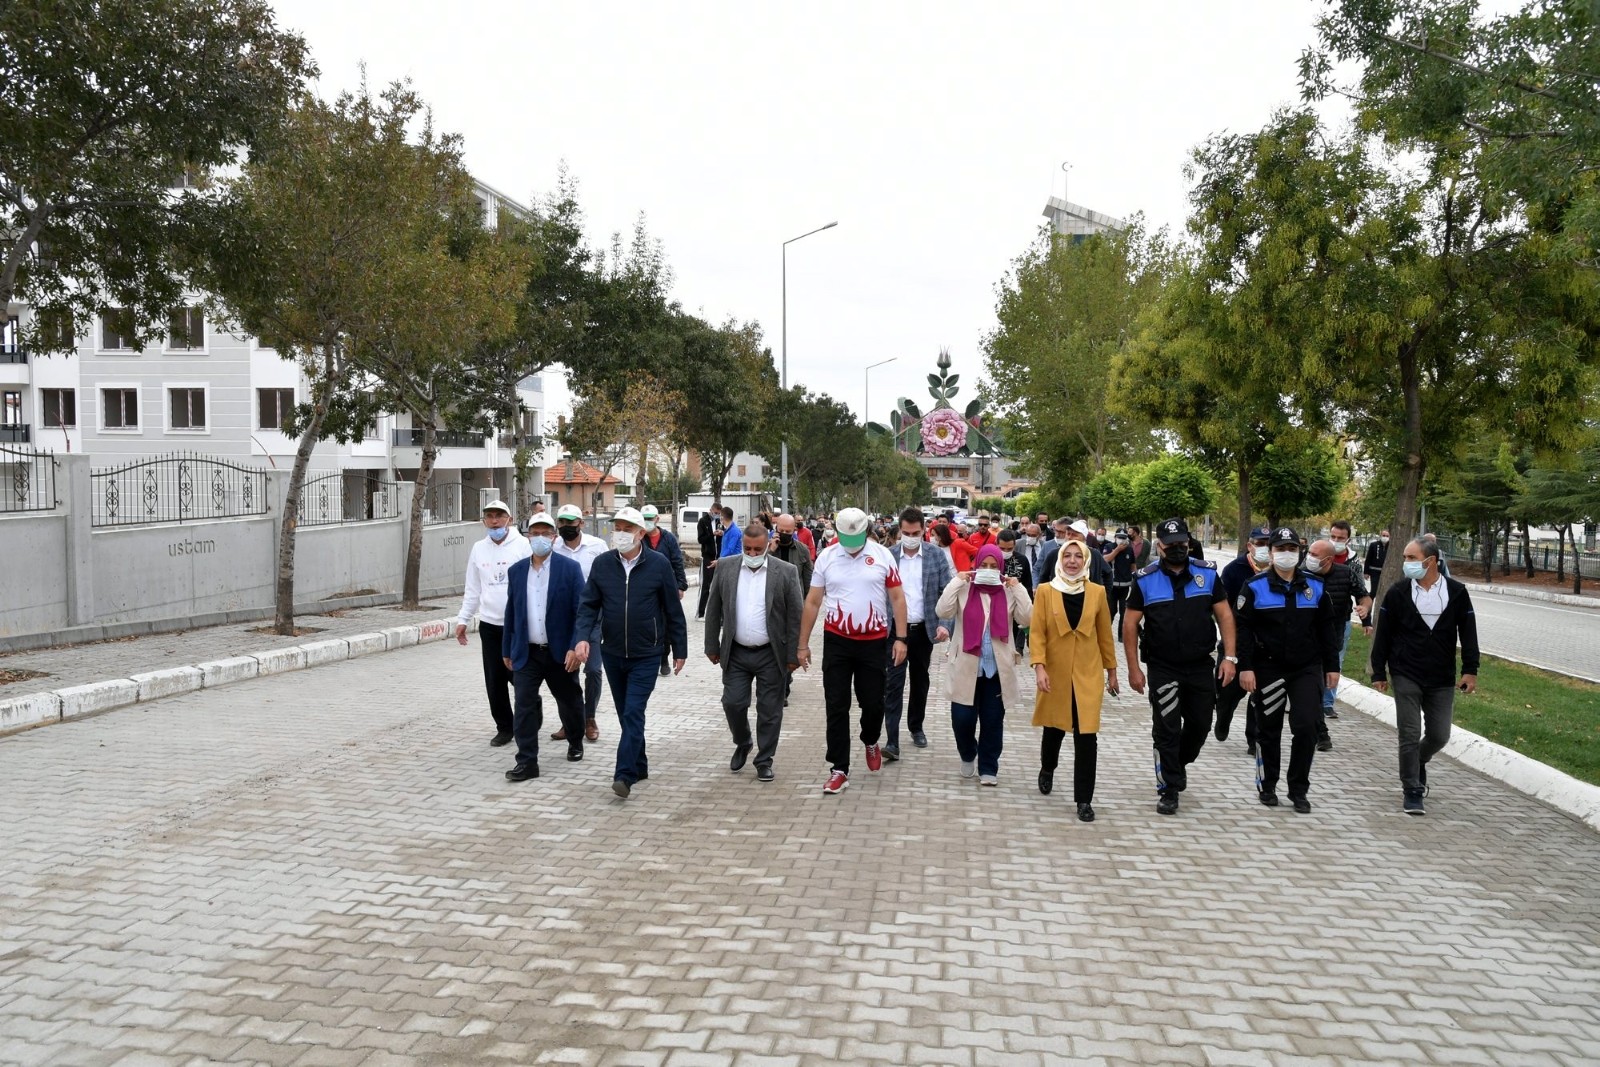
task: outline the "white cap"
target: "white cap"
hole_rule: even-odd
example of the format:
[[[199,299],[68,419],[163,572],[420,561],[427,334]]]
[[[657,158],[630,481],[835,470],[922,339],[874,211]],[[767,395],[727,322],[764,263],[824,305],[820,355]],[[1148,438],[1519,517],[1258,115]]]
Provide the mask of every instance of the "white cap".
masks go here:
[[[499,499],[495,499],[485,504],[482,509],[484,512],[497,509],[504,512],[508,515],[512,514],[512,510],[507,503]]]
[[[572,520],[581,522],[582,518],[582,510],[576,505],[572,504],[568,504],[560,507],[556,513],[557,520]]]
[[[528,528],[530,529],[534,526],[543,524],[552,527],[552,530],[556,525],[556,521],[548,512],[540,511],[532,516],[528,521]]]
[[[1088,527],[1085,521],[1080,519],[1068,525],[1070,530],[1079,534],[1081,538],[1086,541],[1089,533]]]
[[[645,528],[644,518],[638,509],[630,507],[625,507],[620,509],[613,515],[612,522],[629,522],[643,529]]]
[[[870,520],[866,513],[860,508],[848,507],[837,513],[834,520],[834,526],[840,541],[848,549],[860,548],[866,541]]]
[[[657,526],[657,521],[659,513],[655,506],[647,504],[642,509],[640,513],[643,521],[643,525],[647,531],[654,532]]]

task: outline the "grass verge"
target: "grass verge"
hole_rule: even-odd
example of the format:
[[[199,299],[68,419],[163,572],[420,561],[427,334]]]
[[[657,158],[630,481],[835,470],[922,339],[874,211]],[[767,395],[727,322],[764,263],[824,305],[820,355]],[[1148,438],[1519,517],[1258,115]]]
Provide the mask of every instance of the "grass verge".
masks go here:
[[[1475,695],[1456,692],[1453,723],[1591,784],[1600,785],[1600,686],[1484,654]],[[1352,632],[1344,663],[1351,678],[1370,685],[1368,662],[1371,641],[1358,628]]]

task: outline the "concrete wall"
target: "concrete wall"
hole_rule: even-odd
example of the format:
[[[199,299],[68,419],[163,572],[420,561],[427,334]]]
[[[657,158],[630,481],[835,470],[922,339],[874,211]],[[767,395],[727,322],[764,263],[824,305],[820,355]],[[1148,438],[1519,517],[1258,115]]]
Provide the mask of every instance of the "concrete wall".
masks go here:
[[[67,517],[62,513],[30,514],[0,516],[0,635],[60,629],[70,624],[63,578],[67,568]]]

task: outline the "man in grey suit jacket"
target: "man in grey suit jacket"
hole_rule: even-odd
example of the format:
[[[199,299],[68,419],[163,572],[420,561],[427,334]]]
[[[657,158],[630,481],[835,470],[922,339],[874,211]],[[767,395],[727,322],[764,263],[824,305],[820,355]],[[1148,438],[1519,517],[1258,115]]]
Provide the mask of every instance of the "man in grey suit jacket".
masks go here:
[[[753,522],[744,529],[739,567],[730,566],[735,557],[724,557],[724,565],[716,569],[705,618],[704,635],[706,656],[723,669],[723,706],[735,746],[729,770],[741,771],[753,747],[748,713],[753,680],[756,684],[757,716],[755,738],[757,781],[770,782],[776,778],[772,765],[781,729],[787,677],[798,665],[798,646],[804,596],[800,587],[798,568],[769,553],[770,538],[763,523]]]
[[[914,745],[927,747],[924,725],[927,700],[930,688],[930,668],[933,646],[948,639],[954,621],[935,618],[934,608],[948,583],[956,576],[947,552],[924,540],[925,518],[919,508],[907,508],[900,516],[900,540],[889,548],[901,577],[907,605],[907,656],[898,666],[889,662],[886,678],[885,700],[887,741],[882,750],[885,761],[897,761],[901,755],[899,731],[908,672],[910,680],[907,723]]]

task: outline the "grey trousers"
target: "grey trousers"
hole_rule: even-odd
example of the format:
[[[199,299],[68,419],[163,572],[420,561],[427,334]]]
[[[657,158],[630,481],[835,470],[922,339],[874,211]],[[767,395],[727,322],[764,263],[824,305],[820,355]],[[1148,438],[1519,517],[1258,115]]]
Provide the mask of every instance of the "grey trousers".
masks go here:
[[[1453,708],[1454,686],[1424,688],[1405,676],[1391,675],[1391,684],[1395,700],[1399,745],[1399,773],[1403,788],[1408,795],[1421,796],[1424,791],[1422,769],[1431,758],[1446,745],[1450,737]]]
[[[751,700],[752,682],[756,683],[756,700],[757,706],[754,763],[758,768],[772,764],[778,744],[784,709],[786,672],[769,646],[756,649],[733,643],[727,659],[722,662],[724,687],[721,699],[735,746],[751,744],[751,730],[748,713]]]

